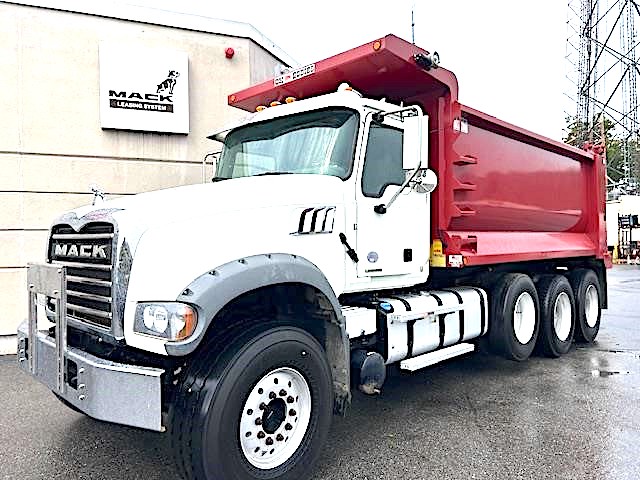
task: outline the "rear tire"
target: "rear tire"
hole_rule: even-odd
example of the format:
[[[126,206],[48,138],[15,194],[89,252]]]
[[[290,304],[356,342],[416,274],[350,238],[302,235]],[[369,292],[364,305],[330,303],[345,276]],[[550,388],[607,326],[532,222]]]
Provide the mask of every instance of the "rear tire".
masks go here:
[[[307,477],[321,450],[329,430],[332,415],[333,397],[331,370],[324,351],[315,338],[305,331],[294,327],[276,327],[259,333],[255,331],[235,336],[232,342],[219,341],[218,347],[209,350],[192,360],[192,365],[176,396],[172,417],[172,439],[175,451],[179,451],[178,466],[184,477],[193,480],[293,480]]]
[[[556,358],[568,352],[572,342],[576,315],[575,302],[572,288],[567,279],[560,275],[546,275],[541,277],[537,284],[540,306],[541,326],[536,348],[538,352],[546,356]]]
[[[599,331],[601,316],[600,300],[602,297],[601,287],[597,276],[594,271],[587,269],[580,269],[573,272],[569,275],[569,281],[572,287],[574,294],[576,306],[575,336],[576,342],[587,343],[593,343]]]
[[[539,307],[537,291],[530,277],[523,274],[507,274],[498,279],[491,291],[491,312],[489,334],[489,340],[492,350],[508,359],[516,361],[524,361],[530,356],[535,346],[539,328]]]

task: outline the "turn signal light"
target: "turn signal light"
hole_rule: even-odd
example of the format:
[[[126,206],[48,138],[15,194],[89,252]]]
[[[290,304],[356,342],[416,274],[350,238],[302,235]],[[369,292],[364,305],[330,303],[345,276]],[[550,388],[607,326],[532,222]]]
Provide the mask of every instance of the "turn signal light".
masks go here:
[[[255,110],[258,112],[265,110],[267,107],[263,105],[258,105],[260,106],[257,106]]]
[[[295,97],[287,97],[285,100],[286,103],[288,104],[292,103],[297,100]]]
[[[270,104],[271,107],[275,107],[276,106],[281,105],[281,102],[277,101],[272,101]]]

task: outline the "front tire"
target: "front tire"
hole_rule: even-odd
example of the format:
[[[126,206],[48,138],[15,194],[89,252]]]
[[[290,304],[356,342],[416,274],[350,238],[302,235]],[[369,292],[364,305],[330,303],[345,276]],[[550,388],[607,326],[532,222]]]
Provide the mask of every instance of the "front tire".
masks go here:
[[[277,327],[258,333],[240,335],[230,346],[214,349],[193,362],[193,373],[188,374],[178,394],[173,414],[172,439],[181,452],[179,463],[186,478],[196,480],[239,480],[251,479],[290,480],[306,478],[320,453],[330,427],[333,400],[331,372],[324,350],[313,336],[305,331],[292,327]],[[203,370],[203,364],[211,367]]]
[[[492,351],[501,355],[508,359],[518,361],[524,361],[530,356],[535,346],[539,328],[539,305],[537,291],[530,277],[523,274],[507,274],[498,279],[491,291],[491,313],[489,335],[489,340]]]

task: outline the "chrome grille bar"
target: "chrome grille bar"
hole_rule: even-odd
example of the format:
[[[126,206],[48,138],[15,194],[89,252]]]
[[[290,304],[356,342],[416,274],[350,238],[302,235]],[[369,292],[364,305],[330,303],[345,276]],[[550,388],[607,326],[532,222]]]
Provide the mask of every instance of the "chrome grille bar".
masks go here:
[[[112,271],[112,265],[86,263],[72,262],[63,261],[55,260],[51,263],[56,264],[63,265],[67,267],[84,269],[87,268],[106,271]]]
[[[83,292],[67,289],[67,294],[70,298],[71,296],[75,297],[84,298],[104,303],[111,304],[111,297],[99,295],[91,294]]]
[[[89,314],[98,317],[111,320],[112,316],[111,312],[107,312],[95,309],[74,304],[68,301],[67,302],[67,309],[72,311],[74,310],[78,312]],[[71,313],[72,317],[74,315]]]
[[[110,239],[114,238],[114,233],[105,233],[103,234],[53,234],[52,237],[53,239],[64,240],[87,240],[106,239]]]
[[[83,283],[83,284],[99,286],[109,287],[113,286],[111,281],[95,279],[91,277],[86,276],[72,275],[67,275],[67,281],[72,282]]]

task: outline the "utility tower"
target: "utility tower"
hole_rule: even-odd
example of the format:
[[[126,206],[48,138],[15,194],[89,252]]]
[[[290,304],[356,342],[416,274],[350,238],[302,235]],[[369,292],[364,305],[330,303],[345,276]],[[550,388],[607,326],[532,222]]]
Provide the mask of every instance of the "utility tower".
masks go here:
[[[619,142],[619,151],[609,148],[609,190],[618,193],[640,193],[640,163],[637,82],[640,71],[636,59],[636,49],[640,46],[634,25],[640,21],[640,0],[568,0],[568,10],[566,55],[568,70],[569,90],[566,94],[571,103],[565,112],[574,124],[567,135],[567,141],[578,146],[587,141],[598,143],[602,141],[605,119],[615,125],[614,133]]]

